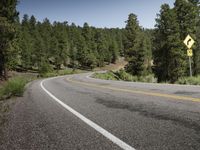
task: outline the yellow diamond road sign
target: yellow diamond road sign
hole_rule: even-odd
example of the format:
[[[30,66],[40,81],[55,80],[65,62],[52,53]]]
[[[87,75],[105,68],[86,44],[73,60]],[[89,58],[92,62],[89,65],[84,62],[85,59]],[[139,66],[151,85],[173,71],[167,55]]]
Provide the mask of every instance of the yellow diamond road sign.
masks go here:
[[[190,49],[193,45],[195,42],[189,34],[185,39],[184,42],[185,45]]]
[[[192,49],[188,49],[187,51],[187,55],[190,57],[194,56],[193,55],[193,53]]]

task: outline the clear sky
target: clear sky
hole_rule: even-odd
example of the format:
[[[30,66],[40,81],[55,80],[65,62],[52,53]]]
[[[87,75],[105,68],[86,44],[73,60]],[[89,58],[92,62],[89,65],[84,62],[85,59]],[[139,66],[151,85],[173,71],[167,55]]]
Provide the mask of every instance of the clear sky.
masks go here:
[[[125,22],[127,19],[129,13],[135,13],[138,17],[141,26],[148,28],[154,28],[156,15],[159,12],[161,4],[166,3],[170,4],[170,6],[173,6],[174,0],[21,0],[17,8],[20,13],[20,19],[24,14],[33,15],[41,22],[44,18],[49,18],[51,22],[56,21],[67,21],[70,23],[74,22],[77,26],[78,25],[82,26],[84,22],[88,22],[90,26],[101,27],[108,27],[106,28],[117,27],[121,28],[125,27]]]

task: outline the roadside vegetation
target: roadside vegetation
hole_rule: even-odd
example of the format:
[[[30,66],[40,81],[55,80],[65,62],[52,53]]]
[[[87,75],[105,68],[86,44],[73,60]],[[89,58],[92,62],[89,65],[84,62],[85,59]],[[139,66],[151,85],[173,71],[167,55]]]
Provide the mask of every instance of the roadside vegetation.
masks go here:
[[[74,74],[83,73],[88,72],[86,70],[76,69],[68,68],[64,68],[66,69],[58,70],[52,70],[54,69],[47,70],[44,72],[45,71],[40,72],[38,76],[42,78],[46,78],[51,77],[60,76]]]
[[[91,76],[94,78],[106,80],[124,81],[139,82],[154,83],[158,83],[157,80],[153,74],[151,74],[143,76],[134,76],[128,73],[122,69],[123,70],[115,71],[109,71],[102,73],[95,73]],[[200,76],[194,76],[192,77],[184,77],[177,79],[179,80],[175,82],[175,84],[190,85],[200,85]],[[169,82],[161,82],[162,84],[167,83],[171,83]]]
[[[113,71],[107,71],[109,72],[101,73],[95,73],[91,76],[94,78],[106,80],[119,80],[119,78],[115,75]]]
[[[11,78],[7,81],[1,85],[0,90],[0,100],[4,100],[10,98],[14,96],[18,97],[23,96],[23,95],[25,88],[26,84],[31,81],[37,78],[30,76],[25,76],[19,75],[21,76],[16,76]]]
[[[92,76],[92,77],[100,79],[109,80],[117,80],[126,81],[137,82],[141,82],[156,83],[157,81],[157,80],[154,76],[153,74],[146,75],[142,76],[134,76],[126,72],[126,71],[122,69],[118,71],[108,71],[104,73],[94,73]]]
[[[197,77],[184,77],[179,79],[176,83],[176,84],[180,84],[193,85],[200,85],[200,76],[195,76]]]
[[[61,22],[50,22],[47,17],[42,21],[38,21],[34,15],[29,16],[26,14],[20,19],[16,7],[19,2],[18,0],[8,1],[4,0],[0,2],[0,66],[0,80],[8,80],[8,70],[20,72],[28,72],[30,71],[38,73],[40,77],[50,77],[59,75],[74,74],[78,69],[83,70],[93,70],[96,68],[102,68],[107,65],[116,63],[119,58],[124,58],[127,63],[123,71],[109,72],[105,74],[95,74],[100,78],[119,80],[148,82],[169,83],[192,84],[199,84],[200,66],[200,29],[199,0],[175,0],[174,6],[170,7],[167,3],[162,5],[156,19],[155,29],[144,29],[139,22],[136,14],[130,13],[127,18],[125,28],[98,28],[91,26],[86,22],[80,27],[74,23],[69,24],[67,21]],[[195,41],[193,48],[194,54],[192,58],[193,75],[197,77],[188,78],[189,73],[187,51],[186,47],[182,42],[189,33]],[[14,86],[5,85],[10,87],[0,92],[2,93],[14,89]],[[15,84],[19,87],[18,82],[18,77],[16,82],[12,81],[8,81],[10,85]],[[64,68],[73,68],[66,70]],[[22,80],[20,83],[24,83]]]
[[[87,71],[85,71],[76,69],[76,70],[69,68],[67,68],[63,70],[54,71],[56,70],[45,70],[45,73],[44,71],[39,73],[18,73],[13,75],[6,81],[0,84],[0,101],[3,100],[5,100],[12,97],[19,97],[23,96],[24,91],[27,83],[36,79],[51,77],[66,75],[72,74],[83,73]]]

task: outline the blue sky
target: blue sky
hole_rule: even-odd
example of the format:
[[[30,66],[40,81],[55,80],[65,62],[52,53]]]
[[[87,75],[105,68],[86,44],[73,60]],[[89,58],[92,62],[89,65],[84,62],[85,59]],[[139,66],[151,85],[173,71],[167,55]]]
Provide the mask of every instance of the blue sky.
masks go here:
[[[77,26],[78,25],[82,26],[84,22],[88,22],[90,26],[101,27],[105,27],[109,28],[116,27],[122,28],[125,27],[125,22],[127,19],[129,13],[135,13],[138,17],[140,25],[146,28],[153,28],[155,24],[155,18],[157,13],[159,13],[160,8],[161,4],[166,3],[170,4],[170,6],[173,6],[174,0],[21,0],[17,8],[20,13],[20,19],[24,14],[33,15],[40,21],[47,17],[51,22],[56,21],[67,21],[70,23],[74,22]]]

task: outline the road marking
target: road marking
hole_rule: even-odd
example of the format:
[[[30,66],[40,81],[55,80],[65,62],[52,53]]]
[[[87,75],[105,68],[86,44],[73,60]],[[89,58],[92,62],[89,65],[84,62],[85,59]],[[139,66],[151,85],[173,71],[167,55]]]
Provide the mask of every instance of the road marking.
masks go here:
[[[85,117],[81,114],[69,106],[64,103],[56,97],[45,88],[43,84],[46,81],[51,80],[56,78],[60,78],[59,77],[55,77],[55,78],[46,79],[40,82],[40,85],[43,90],[52,98],[58,103],[65,108],[65,109],[69,111],[84,122],[91,127],[104,136],[114,143],[120,147],[125,150],[134,150],[136,149],[132,147],[121,140],[98,125],[92,121]]]
[[[97,88],[107,89],[116,91],[125,92],[137,94],[140,94],[152,96],[161,97],[170,98],[176,100],[182,100],[196,102],[200,102],[200,99],[198,98],[197,98],[182,96],[168,94],[158,93],[138,90],[137,90],[121,89],[109,86],[97,85],[98,84],[87,83],[79,81],[72,80],[72,78],[67,78],[66,80],[70,82],[84,85]]]

